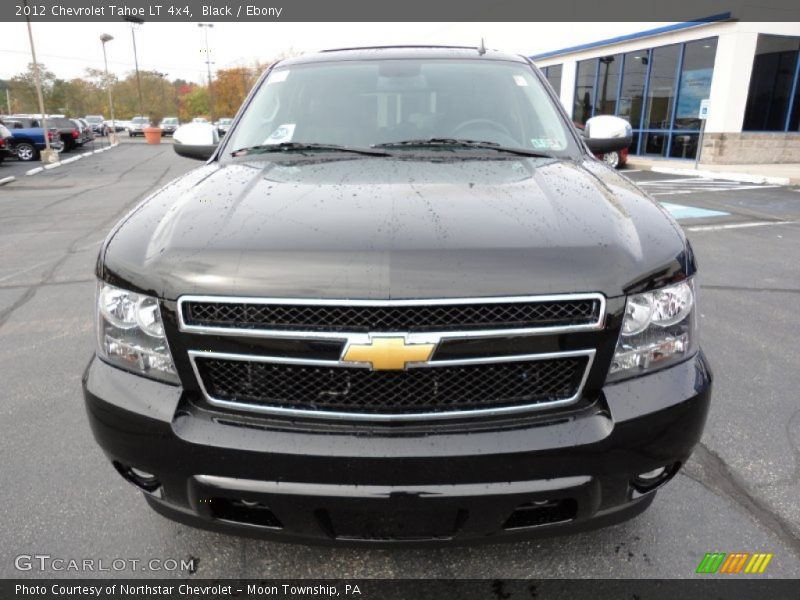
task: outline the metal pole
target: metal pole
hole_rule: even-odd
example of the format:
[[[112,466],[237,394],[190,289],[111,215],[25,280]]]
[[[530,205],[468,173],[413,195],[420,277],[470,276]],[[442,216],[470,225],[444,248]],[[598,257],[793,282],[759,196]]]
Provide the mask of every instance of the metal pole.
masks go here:
[[[5,91],[6,93],[7,106],[8,114],[12,114],[11,108],[10,97],[10,92],[8,86]]]
[[[216,121],[213,90],[212,86],[211,69],[210,52],[208,42],[208,29],[213,27],[213,24],[209,24],[199,23],[198,26],[204,28],[205,36],[206,59],[209,97],[209,109],[212,124]]]
[[[113,40],[113,37],[107,34],[103,34],[101,38],[104,60],[105,74],[110,114],[112,123],[111,130],[108,134],[109,143],[116,141],[116,136],[115,117],[112,96],[109,76],[107,63],[106,42]]]
[[[704,132],[706,120],[704,118],[701,123],[701,127],[698,142],[698,146],[695,159],[694,169],[697,170],[701,155],[702,151],[703,144]]]
[[[132,22],[131,29],[133,44],[135,63],[136,76],[137,80],[137,85],[139,104],[139,116],[144,116],[143,103],[143,99],[141,87],[141,83],[138,62],[137,49],[136,45],[135,32],[135,26]]]
[[[28,11],[26,11],[26,19],[30,45],[34,68],[35,84],[40,112],[42,116],[42,123],[44,131],[45,149],[49,156],[51,150],[45,110],[44,105],[39,68],[35,52],[35,47],[32,32],[32,28]],[[27,9],[28,4],[28,0],[24,0],[24,5]]]

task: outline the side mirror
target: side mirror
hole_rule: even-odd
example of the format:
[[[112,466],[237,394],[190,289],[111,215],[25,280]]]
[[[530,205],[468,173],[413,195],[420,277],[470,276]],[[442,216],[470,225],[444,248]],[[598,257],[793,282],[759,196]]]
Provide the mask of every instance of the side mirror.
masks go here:
[[[219,143],[219,134],[217,130],[213,125],[205,123],[190,123],[181,126],[176,129],[173,135],[173,147],[175,152],[179,155],[188,158],[199,160],[208,160],[214,153]]]
[[[608,115],[600,115],[587,120],[583,134],[587,146],[593,154],[602,154],[614,151],[618,151],[629,146],[632,141],[632,127],[625,119]]]

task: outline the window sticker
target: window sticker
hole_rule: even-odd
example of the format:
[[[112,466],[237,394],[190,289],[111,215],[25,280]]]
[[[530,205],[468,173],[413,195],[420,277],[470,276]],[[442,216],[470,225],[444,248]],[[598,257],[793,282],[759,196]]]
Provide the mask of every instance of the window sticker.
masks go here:
[[[286,80],[290,74],[290,70],[286,69],[272,72],[269,76],[266,83],[268,85],[276,83],[280,83]]]
[[[515,80],[517,86],[523,87],[527,87],[528,85],[527,81],[524,76],[520,75],[514,75],[514,82]]]
[[[289,124],[282,124],[272,132],[265,142],[267,144],[277,144],[291,141],[293,136],[296,124],[291,123]]]
[[[557,139],[549,138],[533,138],[530,140],[533,148],[537,150],[558,150],[562,149],[560,144]]]

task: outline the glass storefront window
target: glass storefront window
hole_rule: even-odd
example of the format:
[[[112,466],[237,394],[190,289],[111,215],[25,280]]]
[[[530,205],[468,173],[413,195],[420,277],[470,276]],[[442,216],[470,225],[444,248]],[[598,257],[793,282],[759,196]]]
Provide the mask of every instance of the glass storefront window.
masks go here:
[[[784,131],[800,46],[800,38],[794,38],[765,35],[759,35],[753,66],[743,126],[744,131]]]
[[[717,44],[717,38],[711,38],[687,43],[685,47],[679,86],[674,127],[678,129],[700,129],[701,121],[698,116],[701,100],[709,98]]]
[[[594,115],[614,115],[616,111],[617,99],[618,80],[620,71],[621,55],[607,56],[599,58],[599,68],[597,80],[596,101]]]
[[[701,100],[709,98],[718,41],[717,36],[698,40],[595,58],[577,62],[573,120],[580,125],[593,115],[614,114],[630,121],[634,138],[628,152],[666,157],[692,159],[697,151],[699,132],[702,124],[698,116]],[[793,105],[790,126],[794,131],[800,127],[800,82],[797,87],[798,100]]]
[[[618,105],[618,115],[628,120],[634,129],[640,128],[644,91],[645,79],[647,71],[648,50],[627,53],[624,58],[624,65],[622,77],[622,85]]]
[[[693,158],[696,156],[699,134],[689,133],[679,133],[677,132],[673,134],[669,155],[672,158]]]
[[[555,91],[559,97],[561,93],[562,65],[553,65],[545,68],[545,72],[544,73],[546,78]]]
[[[789,124],[789,131],[794,132],[800,132],[800,80],[795,83],[795,94],[792,112]]]
[[[667,148],[667,140],[669,132],[666,131],[662,132],[649,132],[643,133],[643,152],[646,154],[666,156],[665,155]]]
[[[582,125],[592,116],[592,109],[594,94],[594,87],[598,62],[596,58],[591,60],[580,61],[577,64],[575,96],[574,100],[573,115],[573,121]]]
[[[672,108],[675,95],[676,73],[680,50],[680,44],[655,48],[652,52],[652,59],[651,72],[648,90],[645,124],[647,129],[670,129]]]

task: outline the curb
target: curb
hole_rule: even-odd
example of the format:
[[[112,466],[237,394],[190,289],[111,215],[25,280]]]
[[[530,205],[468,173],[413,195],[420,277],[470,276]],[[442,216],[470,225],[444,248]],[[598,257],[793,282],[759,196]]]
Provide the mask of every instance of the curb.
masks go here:
[[[800,178],[760,175],[748,173],[704,170],[697,170],[688,168],[668,167],[662,167],[648,163],[639,163],[635,159],[627,161],[630,168],[659,173],[683,176],[688,177],[698,177],[739,182],[743,183],[781,185],[782,186],[800,184]]]
[[[0,186],[3,185],[10,183],[16,180],[16,177],[12,176],[8,176],[10,177],[1,178],[0,181]]]
[[[85,157],[87,157],[107,151],[119,145],[119,143],[111,144],[111,145],[85,152],[60,161],[31,169],[24,173],[28,176],[34,175],[43,171],[52,169],[57,167],[75,162]],[[10,181],[0,180],[0,185],[7,183]],[[15,178],[11,178],[12,181]]]
[[[788,177],[780,177],[749,174],[732,172],[723,172],[703,170],[686,169],[662,167],[652,167],[650,171],[668,174],[703,177],[706,178],[734,181],[745,183],[783,185],[789,185],[792,180]]]

